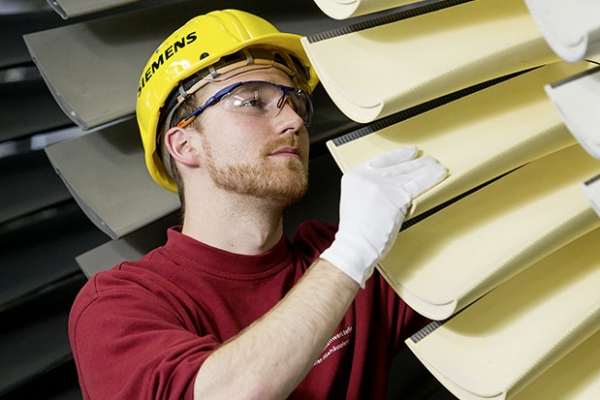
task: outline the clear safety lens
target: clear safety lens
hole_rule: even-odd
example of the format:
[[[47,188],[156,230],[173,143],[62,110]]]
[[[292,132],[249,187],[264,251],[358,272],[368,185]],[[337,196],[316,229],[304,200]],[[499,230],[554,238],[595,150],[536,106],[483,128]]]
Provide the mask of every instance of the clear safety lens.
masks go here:
[[[303,119],[306,124],[311,122],[307,119],[309,115],[309,98],[304,92],[298,89],[284,87],[261,83],[256,83],[239,86],[223,96],[220,101],[222,106],[228,110],[245,113],[253,115],[272,116],[277,115],[286,103],[290,104],[295,112]]]
[[[286,104],[289,104],[292,108],[303,120],[305,125],[309,126],[312,120],[313,113],[312,102],[309,95],[301,89],[289,87],[268,82],[258,81],[249,81],[247,82],[238,82],[219,91],[204,104],[180,122],[178,126],[183,127],[187,126],[201,113],[208,107],[218,103],[227,110],[256,116],[273,117],[277,116]]]

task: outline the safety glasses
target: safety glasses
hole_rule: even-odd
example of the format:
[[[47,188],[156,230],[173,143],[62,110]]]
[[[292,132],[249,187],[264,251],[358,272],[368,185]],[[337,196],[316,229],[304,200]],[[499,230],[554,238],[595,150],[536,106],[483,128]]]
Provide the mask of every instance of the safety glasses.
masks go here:
[[[309,95],[301,89],[286,86],[264,81],[247,81],[245,82],[238,82],[224,88],[208,99],[205,103],[179,122],[177,126],[183,128],[190,124],[205,110],[209,107],[218,104],[226,110],[254,116],[267,117],[275,117],[280,113],[285,104],[289,104],[292,108],[303,120],[306,127],[312,123],[313,111],[312,102]]]

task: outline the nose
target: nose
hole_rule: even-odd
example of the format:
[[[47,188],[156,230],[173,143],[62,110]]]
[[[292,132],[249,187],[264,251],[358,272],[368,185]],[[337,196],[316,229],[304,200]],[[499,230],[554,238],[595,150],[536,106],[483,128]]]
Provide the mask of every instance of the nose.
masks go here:
[[[295,111],[292,103],[290,99],[286,96],[282,99],[283,103],[279,109],[275,118],[275,119],[280,126],[278,126],[280,134],[283,134],[290,131],[297,135],[303,129],[305,129],[304,125],[304,121],[302,117]]]

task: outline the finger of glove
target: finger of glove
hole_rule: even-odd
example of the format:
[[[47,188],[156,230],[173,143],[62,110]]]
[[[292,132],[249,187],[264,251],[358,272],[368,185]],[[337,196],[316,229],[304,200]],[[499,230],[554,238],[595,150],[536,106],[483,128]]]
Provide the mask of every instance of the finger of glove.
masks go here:
[[[382,207],[381,202],[389,201],[397,207],[402,208],[408,207],[414,198],[443,179],[447,173],[446,169],[429,156],[423,157],[390,167],[382,169],[360,169],[344,175],[342,179],[342,197],[341,205],[348,203],[354,204],[363,202],[370,205],[379,204],[378,207]]]
[[[417,146],[411,146],[403,148],[396,149],[378,156],[367,162],[367,166],[371,168],[377,169],[384,168],[395,165],[400,164],[413,159],[417,155],[418,151]]]
[[[447,174],[446,168],[429,156],[424,156],[419,159],[413,160],[386,170],[377,177],[376,179],[382,182],[387,182],[387,184],[401,187],[405,189],[409,194],[413,198],[444,179]]]
[[[403,176],[409,176],[416,171],[427,168],[434,164],[438,164],[436,160],[428,155],[427,155],[411,160],[379,170],[375,170],[371,173],[375,174],[379,174],[380,176],[394,180],[402,179]]]
[[[378,208],[384,207],[384,202],[390,202],[396,208],[401,206],[405,203],[409,204],[412,199],[410,195],[403,187],[406,182],[411,179],[410,175],[399,178],[392,178],[383,176],[384,172],[381,170],[359,170],[346,174],[342,177],[340,207],[353,207],[359,209],[366,207],[372,207],[376,204]]]
[[[417,196],[439,183],[447,176],[447,171],[445,167],[437,163],[424,165],[424,167],[413,171],[410,175],[404,176],[402,180],[398,183],[413,199]]]

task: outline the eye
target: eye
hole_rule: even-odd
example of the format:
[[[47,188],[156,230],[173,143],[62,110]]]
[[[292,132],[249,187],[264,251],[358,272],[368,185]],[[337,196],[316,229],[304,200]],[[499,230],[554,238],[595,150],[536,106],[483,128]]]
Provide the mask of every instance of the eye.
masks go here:
[[[260,98],[259,90],[244,90],[231,94],[228,99],[234,107],[241,107],[255,108],[262,107],[262,102]]]
[[[306,113],[307,105],[307,97],[301,92],[291,92],[289,97],[290,97],[294,106],[295,111],[302,114]]]
[[[261,103],[259,99],[258,98],[258,93],[256,93],[256,96],[252,99],[248,99],[242,102],[241,105],[243,107],[257,107],[261,106]]]

